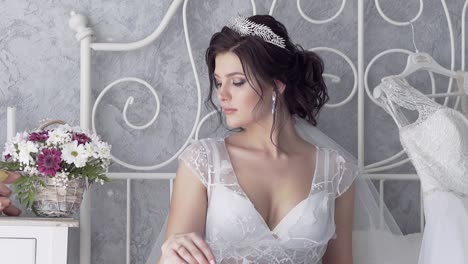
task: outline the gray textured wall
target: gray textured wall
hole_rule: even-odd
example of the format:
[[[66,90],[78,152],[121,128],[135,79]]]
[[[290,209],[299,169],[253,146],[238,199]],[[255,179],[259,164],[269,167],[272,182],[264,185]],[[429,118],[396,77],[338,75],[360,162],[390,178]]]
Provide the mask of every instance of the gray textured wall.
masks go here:
[[[79,45],[67,24],[69,11],[73,9],[88,16],[99,41],[136,41],[150,34],[160,22],[171,1],[167,0],[151,1],[90,1],[64,0],[60,1],[16,0],[1,0],[0,6],[0,125],[0,143],[6,140],[6,106],[17,106],[17,131],[36,128],[39,120],[47,118],[62,119],[73,124],[79,124]],[[168,27],[158,40],[143,49],[129,52],[94,52],[92,62],[92,83],[94,99],[107,84],[120,77],[131,76],[142,78],[153,85],[162,99],[161,112],[157,122],[145,131],[135,131],[126,126],[121,115],[126,98],[130,95],[135,96],[135,104],[129,111],[131,122],[142,125],[150,120],[155,110],[155,103],[147,91],[134,84],[122,84],[108,94],[99,107],[97,131],[113,145],[113,153],[121,159],[137,165],[151,165],[165,160],[179,148],[191,130],[196,110],[196,87],[185,43],[181,7]],[[125,181],[115,181],[105,186],[95,186],[92,190],[92,263],[125,263],[125,208],[126,196]],[[287,26],[293,40],[307,48],[326,46],[335,48],[345,53],[357,65],[357,1],[348,1],[340,17],[327,25],[311,25],[300,17],[293,0],[278,1],[274,15]],[[155,181],[134,181],[131,188],[134,194],[132,198],[133,234],[131,243],[132,263],[144,263],[167,210],[168,187],[166,183]],[[205,1],[189,1],[187,15],[193,50],[203,90],[206,95],[207,80],[203,57],[211,34],[220,29],[233,14],[252,14],[251,1],[215,0]],[[431,54],[444,66],[450,65],[450,46],[446,20],[440,1],[428,0],[421,18],[415,23],[417,48]],[[377,53],[389,48],[406,48],[412,50],[410,28],[390,26],[378,14],[372,0],[365,2],[365,59],[367,64]],[[374,162],[390,156],[400,150],[396,128],[391,119],[368,100],[366,107],[366,163]],[[353,153],[357,155],[357,100],[355,98],[341,109],[324,109],[319,120],[319,127]],[[419,218],[418,183],[389,183],[386,193],[388,204],[405,233],[417,231]],[[326,63],[326,72],[336,74],[343,79],[338,85],[328,81],[332,103],[343,100],[351,91],[353,80],[352,71],[342,58],[328,52],[320,52]],[[374,87],[382,77],[402,70],[406,59],[403,54],[383,57],[370,72],[369,84]],[[418,1],[391,0],[382,2],[382,7],[392,19],[407,20],[418,12]],[[336,12],[341,4],[340,0],[326,1],[302,1],[305,12],[315,18],[327,18]],[[449,9],[454,27],[456,48],[456,68],[460,66],[460,34],[462,1],[448,1]],[[78,263],[78,230],[73,230],[70,237],[69,263]],[[423,91],[428,92],[426,75],[416,74],[413,80]],[[267,14],[272,0],[257,1],[257,13]],[[410,165],[394,171],[399,172],[412,171]],[[176,164],[172,164],[161,171],[174,171]],[[118,166],[113,166],[111,171],[128,171]],[[437,83],[444,86],[447,81],[442,79]]]

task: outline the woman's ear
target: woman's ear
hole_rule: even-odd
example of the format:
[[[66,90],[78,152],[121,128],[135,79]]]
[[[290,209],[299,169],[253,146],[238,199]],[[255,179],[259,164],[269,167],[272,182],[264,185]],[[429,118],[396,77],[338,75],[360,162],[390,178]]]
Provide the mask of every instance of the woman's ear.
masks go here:
[[[275,80],[275,83],[278,89],[278,91],[281,95],[284,92],[286,85],[282,82],[278,80]]]

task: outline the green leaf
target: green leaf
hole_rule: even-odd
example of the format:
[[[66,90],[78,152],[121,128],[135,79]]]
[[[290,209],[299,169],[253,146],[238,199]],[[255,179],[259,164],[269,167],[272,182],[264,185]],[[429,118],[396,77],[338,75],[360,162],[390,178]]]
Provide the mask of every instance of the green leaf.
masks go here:
[[[14,185],[21,185],[25,183],[28,179],[28,177],[26,176],[22,176],[17,180],[15,181]]]
[[[0,169],[2,169],[10,171],[16,171],[20,170],[21,166],[19,162],[4,162],[0,161]]]
[[[15,191],[18,195],[20,203],[24,205],[28,208],[32,207],[32,203],[33,203],[37,193],[37,189],[38,185],[45,186],[45,183],[41,180],[39,176],[35,175],[30,175],[28,176],[21,176],[14,184],[15,188],[16,187]]]

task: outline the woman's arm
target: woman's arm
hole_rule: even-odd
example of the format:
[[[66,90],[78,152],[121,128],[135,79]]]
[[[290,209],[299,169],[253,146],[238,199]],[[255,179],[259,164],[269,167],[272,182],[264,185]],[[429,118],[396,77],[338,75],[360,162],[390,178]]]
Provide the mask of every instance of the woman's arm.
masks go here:
[[[330,240],[325,254],[322,260],[323,264],[353,264],[352,249],[352,237],[353,219],[354,205],[355,187],[353,183],[348,190],[335,200],[335,216],[336,232],[337,238]]]
[[[180,161],[176,174],[176,178],[174,182],[169,214],[165,236],[166,241],[162,248],[164,258],[164,254],[169,252],[181,254],[188,253],[190,249],[186,252],[184,248],[196,246],[203,255],[193,256],[200,263],[205,263],[214,258],[205,242],[200,240],[204,237],[207,208],[207,193],[206,188],[187,166],[184,161]],[[182,253],[175,249],[182,247]],[[158,263],[162,264],[162,257]]]

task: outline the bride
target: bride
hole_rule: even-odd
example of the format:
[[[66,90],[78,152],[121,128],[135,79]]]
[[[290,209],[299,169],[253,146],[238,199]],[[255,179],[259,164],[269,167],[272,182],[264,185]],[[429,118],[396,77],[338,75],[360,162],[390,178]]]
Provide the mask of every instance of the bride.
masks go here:
[[[164,229],[147,263],[194,263],[321,263],[326,264],[385,263],[378,258],[396,258],[389,238],[401,235],[392,217],[380,218],[375,201],[375,190],[369,181],[364,180],[353,157],[316,128],[318,114],[329,98],[322,75],[324,68],[322,60],[314,53],[291,43],[285,26],[269,15],[257,15],[247,18],[239,16],[212,37],[205,55],[211,84],[208,102],[215,106],[212,96],[214,93],[230,128],[236,128],[240,131],[226,138],[204,139],[191,144],[181,155],[173,190],[169,215]],[[365,262],[358,259],[363,251],[356,248],[357,243],[365,249]],[[386,235],[387,244],[380,238]],[[395,259],[395,263],[406,263]],[[381,248],[373,247],[380,243]]]

